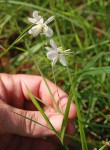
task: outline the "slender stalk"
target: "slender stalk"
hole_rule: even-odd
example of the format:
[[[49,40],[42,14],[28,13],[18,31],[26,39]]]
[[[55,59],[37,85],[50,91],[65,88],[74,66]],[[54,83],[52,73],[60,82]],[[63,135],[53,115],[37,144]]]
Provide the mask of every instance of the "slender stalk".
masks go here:
[[[59,42],[60,40],[60,44],[62,47],[62,42],[60,33],[56,19],[54,19],[56,31],[58,36]],[[54,6],[53,8],[53,4],[52,0],[49,0],[51,9],[54,16],[53,10]]]
[[[61,106],[61,99],[60,99],[59,91],[58,91],[57,83],[56,84],[55,73],[54,73],[54,66],[52,66],[53,79],[54,79],[54,83],[56,87],[57,93],[58,94],[58,97],[59,99],[58,99],[59,106]],[[61,113],[63,113],[61,109]],[[60,107],[61,108],[61,107]]]
[[[77,97],[75,93],[77,93],[77,91],[76,91],[73,83],[71,77],[68,66],[67,65],[67,70],[69,78],[71,85],[71,90],[72,90],[74,95],[74,99],[76,106],[77,111],[78,121],[80,133],[82,146],[82,150],[88,150],[87,145],[86,136],[85,135],[84,128],[82,123],[83,121],[81,116],[80,107]]]
[[[53,101],[54,105],[54,106],[59,113],[61,113],[61,112],[58,106],[57,105],[57,104],[54,97],[48,84],[47,83],[46,79],[43,74],[41,70],[36,62],[36,60],[34,56],[30,50],[28,44],[26,42],[27,51],[28,49],[29,53],[33,60],[37,68],[37,69],[41,75],[48,89]]]

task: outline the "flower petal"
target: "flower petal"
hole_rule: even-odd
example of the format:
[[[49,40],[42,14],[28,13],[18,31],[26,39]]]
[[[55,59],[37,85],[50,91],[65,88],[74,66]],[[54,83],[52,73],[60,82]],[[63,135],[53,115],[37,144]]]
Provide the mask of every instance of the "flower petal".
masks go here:
[[[34,22],[38,24],[43,24],[44,21],[42,17],[38,15],[38,11],[34,11],[33,14],[33,19],[37,20]]]
[[[53,21],[55,17],[53,16],[52,16],[46,20],[45,24],[47,24]]]
[[[65,56],[62,54],[60,54],[59,57],[60,62],[63,66],[67,66],[67,62]]]
[[[46,50],[50,51],[54,51],[54,49],[49,47],[45,47]]]
[[[41,28],[37,25],[35,26],[34,26],[27,32],[30,34],[34,34],[32,35],[36,36],[41,32]]]
[[[57,56],[53,59],[52,64],[53,67],[56,63],[58,59],[58,56]]]
[[[52,47],[53,48],[57,51],[57,47],[55,42],[53,42],[55,41],[51,39],[50,42],[50,44]]]
[[[38,18],[38,11],[34,11],[33,14],[33,18],[37,20]]]
[[[34,23],[35,25],[36,21],[36,20],[32,18],[28,17],[29,22]]]
[[[47,55],[48,59],[52,60],[56,58],[57,56],[58,58],[58,53],[55,51],[51,51],[47,52]]]
[[[53,35],[53,31],[50,27],[49,28],[46,24],[43,29],[43,34],[44,32],[45,36],[50,37]]]
[[[44,20],[40,15],[37,21],[37,24],[43,24]]]

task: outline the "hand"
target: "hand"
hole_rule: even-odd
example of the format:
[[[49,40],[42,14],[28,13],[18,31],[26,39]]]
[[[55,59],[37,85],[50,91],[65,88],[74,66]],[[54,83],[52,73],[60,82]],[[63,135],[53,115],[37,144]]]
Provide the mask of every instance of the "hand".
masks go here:
[[[28,75],[16,75],[0,74],[0,150],[8,149],[9,150],[13,150],[17,149],[24,150],[32,149],[33,150],[37,148],[37,150],[44,150],[49,147],[51,150],[55,149],[55,145],[49,141],[43,140],[42,137],[45,137],[55,135],[53,134],[55,133],[48,129],[49,127],[45,120],[38,110],[35,107],[29,97],[26,87],[27,86],[29,90],[33,93],[33,95],[37,97],[49,105],[50,105],[51,107],[46,107],[40,102],[43,109],[52,124],[57,131],[60,131],[63,118],[63,115],[60,114],[53,109],[51,108],[52,107],[53,107],[54,108],[52,99],[46,85],[42,78],[43,77],[38,76]],[[66,93],[59,88],[56,88],[56,87],[53,83],[48,80],[46,80],[58,105],[60,109],[64,112],[65,112],[66,105],[68,100],[68,97]],[[69,114],[69,120],[75,118],[76,116],[76,108],[74,104],[75,103],[71,103]],[[67,133],[70,134],[74,134],[74,127],[70,121],[68,121],[67,129]],[[22,115],[32,119],[35,120],[41,124],[45,126],[46,127],[44,127],[26,119],[12,112],[16,112]],[[59,102],[59,97],[60,97],[61,102],[60,100]],[[58,95],[59,92],[59,96]]]

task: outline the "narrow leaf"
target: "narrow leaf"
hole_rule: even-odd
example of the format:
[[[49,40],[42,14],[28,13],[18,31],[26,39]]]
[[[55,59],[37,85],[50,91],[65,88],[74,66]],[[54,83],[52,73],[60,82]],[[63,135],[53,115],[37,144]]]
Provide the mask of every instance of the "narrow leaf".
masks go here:
[[[58,137],[60,140],[60,135],[55,129],[51,123],[46,115],[43,110],[40,106],[38,102],[36,100],[33,95],[29,90],[27,87],[26,87],[29,95],[33,103],[40,112],[48,124],[50,128]]]

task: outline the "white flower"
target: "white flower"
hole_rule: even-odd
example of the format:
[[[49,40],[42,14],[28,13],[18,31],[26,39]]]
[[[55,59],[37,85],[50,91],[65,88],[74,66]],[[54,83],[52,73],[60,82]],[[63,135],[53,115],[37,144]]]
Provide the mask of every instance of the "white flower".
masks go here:
[[[50,37],[53,35],[53,30],[49,27],[46,25],[48,24],[52,21],[54,20],[54,16],[52,16],[44,22],[44,19],[40,16],[38,15],[38,11],[34,11],[33,14],[33,18],[28,18],[28,20],[32,23],[36,25],[32,27],[28,32],[28,33],[33,35],[36,36],[40,33],[43,33],[45,36]]]
[[[70,49],[63,51],[62,47],[58,47],[57,49],[56,42],[55,44],[54,40],[51,39],[50,41],[50,45],[53,47],[44,47],[48,50],[47,55],[48,59],[52,60],[52,66],[54,66],[58,60],[58,58],[60,62],[63,66],[67,66],[67,62],[65,56],[67,54],[69,54],[69,52],[68,52]]]

